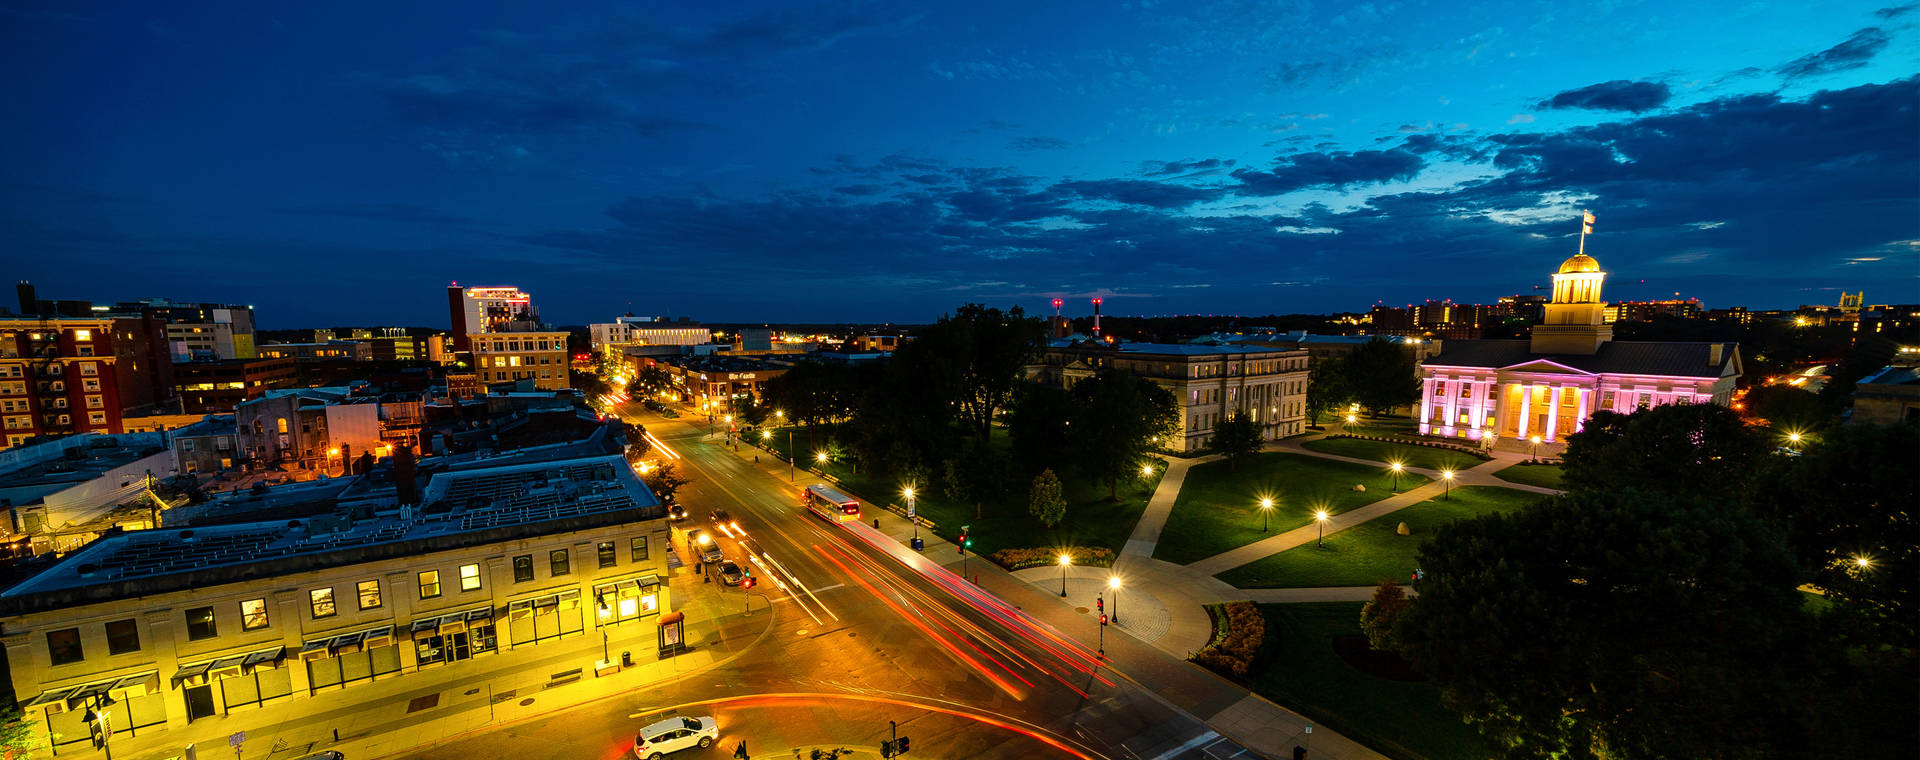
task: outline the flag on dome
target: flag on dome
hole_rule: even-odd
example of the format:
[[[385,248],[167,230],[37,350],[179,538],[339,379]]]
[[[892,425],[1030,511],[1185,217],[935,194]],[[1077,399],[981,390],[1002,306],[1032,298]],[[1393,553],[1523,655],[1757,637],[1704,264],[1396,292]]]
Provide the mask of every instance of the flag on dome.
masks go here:
[[[1583,213],[1583,234],[1592,234],[1595,217],[1589,210]]]

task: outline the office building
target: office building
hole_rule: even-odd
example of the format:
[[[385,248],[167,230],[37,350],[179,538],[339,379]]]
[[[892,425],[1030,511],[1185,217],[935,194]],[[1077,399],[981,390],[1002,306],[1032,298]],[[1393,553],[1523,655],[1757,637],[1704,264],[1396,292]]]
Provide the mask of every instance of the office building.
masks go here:
[[[233,411],[239,403],[263,397],[267,391],[292,386],[296,378],[296,361],[292,358],[254,358],[194,362],[175,365],[174,372],[177,393],[184,414],[200,415]]]
[[[301,343],[271,343],[260,345],[257,350],[261,358],[288,358],[300,363],[328,361],[372,361],[374,348],[368,342],[347,340],[330,340],[323,342]]]
[[[515,287],[474,287],[462,288],[455,282],[448,289],[451,332],[455,342],[455,352],[471,351],[471,335],[504,331],[517,323],[522,327],[538,327],[538,310],[531,303],[531,296]]]
[[[569,360],[567,349],[568,332],[530,330],[508,332],[474,333],[467,336],[480,386],[530,380],[538,390],[562,390],[570,387]]]
[[[172,396],[172,387],[156,389],[157,377],[171,377],[171,367],[158,334],[159,321],[145,318],[34,317],[30,318],[0,318],[0,430],[4,431],[6,446],[16,446],[35,436],[122,432],[121,418],[156,409],[159,400]]]
[[[1130,343],[1113,344],[1094,340],[1054,339],[1042,353],[1040,364],[1029,367],[1028,378],[1067,389],[1105,368],[1129,371],[1173,393],[1179,404],[1178,436],[1166,447],[1182,454],[1206,449],[1217,424],[1232,414],[1244,413],[1258,423],[1264,440],[1275,440],[1305,432],[1305,397],[1308,375],[1309,351],[1261,346]]]
[[[664,317],[637,317],[630,314],[618,318],[612,323],[598,323],[588,325],[592,352],[618,354],[620,349],[631,346],[654,345],[702,345],[714,342],[712,332],[707,328],[684,317],[674,320]],[[768,342],[771,342],[771,331],[768,331]]]

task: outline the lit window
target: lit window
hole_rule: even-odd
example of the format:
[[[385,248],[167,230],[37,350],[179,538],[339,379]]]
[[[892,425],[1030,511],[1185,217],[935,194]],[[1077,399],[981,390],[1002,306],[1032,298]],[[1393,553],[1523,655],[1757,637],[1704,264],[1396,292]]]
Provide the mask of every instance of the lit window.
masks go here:
[[[462,591],[472,591],[481,588],[480,568],[478,564],[467,564],[459,567],[460,579],[460,586]]]
[[[441,593],[440,588],[439,576],[437,571],[423,571],[418,574],[418,581],[421,599],[425,599],[438,597]]]
[[[91,339],[91,330],[79,329],[74,331],[75,339],[81,341],[87,341]]]
[[[364,610],[378,608],[382,606],[380,589],[378,580],[366,580],[357,583],[357,591],[359,602],[359,609]]]
[[[264,598],[244,601],[240,605],[241,609],[243,630],[251,631],[267,627],[269,623],[268,612]],[[208,608],[209,620],[211,616],[211,609]],[[191,627],[192,611],[189,615]]]
[[[313,619],[330,617],[336,614],[336,610],[332,587],[310,590],[310,600]]]

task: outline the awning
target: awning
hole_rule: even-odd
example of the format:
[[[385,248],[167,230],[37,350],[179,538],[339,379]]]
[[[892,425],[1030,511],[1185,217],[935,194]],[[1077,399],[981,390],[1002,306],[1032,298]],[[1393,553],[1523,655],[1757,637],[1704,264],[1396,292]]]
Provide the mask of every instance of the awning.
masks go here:
[[[330,646],[332,638],[304,642],[299,656],[302,661],[313,661],[332,657]]]
[[[442,636],[466,632],[466,626],[465,614],[454,614],[441,618],[439,625],[439,632]]]
[[[508,608],[508,616],[510,620],[517,620],[522,619],[530,615],[532,605],[531,601],[525,600],[511,602]]]
[[[642,587],[657,586],[662,583],[658,575],[652,573],[640,576],[637,580],[638,585]]]
[[[661,616],[657,624],[660,626],[666,626],[681,622],[684,618],[684,613],[679,611],[674,611]]]
[[[494,608],[490,606],[488,607],[472,610],[466,613],[466,620],[470,626],[490,624],[492,618],[494,614]]]
[[[85,685],[68,695],[67,699],[70,704],[106,694],[111,688],[114,681],[103,681]]]
[[[211,662],[203,662],[181,668],[171,678],[171,683],[175,688],[183,684],[190,685],[197,685],[205,681],[207,672]]]
[[[25,705],[29,708],[47,705],[57,705],[57,711],[64,711],[67,697],[83,687],[79,686],[70,686],[43,692]]]
[[[160,689],[158,671],[125,676],[112,684],[110,692],[121,692],[121,698],[146,696],[157,693]]]
[[[580,589],[572,589],[558,595],[559,605],[561,609],[574,609],[579,607],[581,594]]]
[[[218,660],[209,665],[208,678],[215,680],[240,675],[242,666],[246,659],[246,655],[239,655]]]
[[[372,649],[390,646],[394,643],[394,626],[388,625],[365,632],[362,644],[365,649]]]
[[[365,636],[365,632],[356,632],[335,637],[329,645],[335,656],[354,653],[360,651],[362,641]]]
[[[248,670],[265,669],[271,669],[279,667],[285,656],[286,646],[280,646],[254,652],[248,655],[242,666]]]
[[[416,639],[426,636],[436,635],[440,624],[440,619],[437,617],[417,620],[412,623],[410,631],[412,637]]]

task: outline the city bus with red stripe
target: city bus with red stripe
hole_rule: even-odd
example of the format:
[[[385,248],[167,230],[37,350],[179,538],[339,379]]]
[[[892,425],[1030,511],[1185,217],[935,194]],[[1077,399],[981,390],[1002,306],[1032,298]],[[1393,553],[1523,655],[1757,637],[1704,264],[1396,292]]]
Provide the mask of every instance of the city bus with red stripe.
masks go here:
[[[860,502],[829,484],[813,484],[804,489],[801,496],[807,508],[824,519],[833,522],[848,522],[860,520]]]

